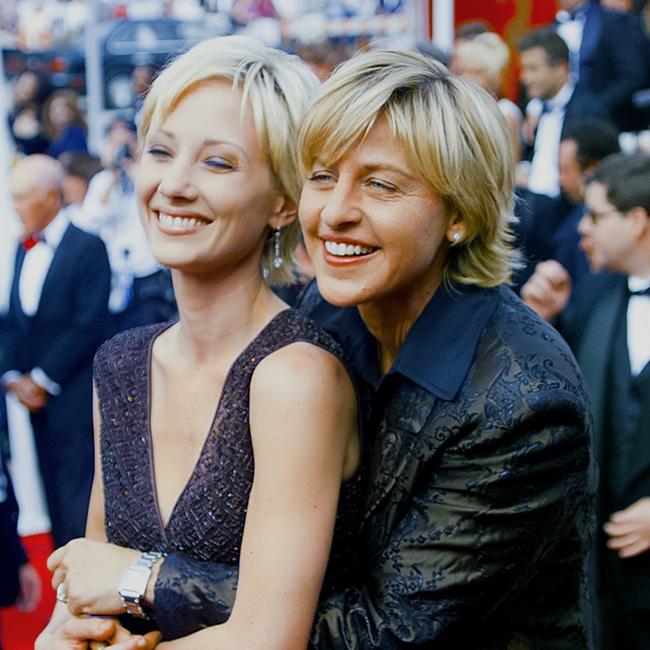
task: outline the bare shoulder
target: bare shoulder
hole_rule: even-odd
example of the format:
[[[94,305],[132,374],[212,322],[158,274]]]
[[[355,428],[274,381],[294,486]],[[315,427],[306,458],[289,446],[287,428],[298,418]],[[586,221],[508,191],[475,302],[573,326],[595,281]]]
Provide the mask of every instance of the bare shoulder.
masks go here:
[[[260,397],[270,396],[289,391],[296,397],[306,398],[316,393],[322,398],[324,394],[330,391],[337,395],[339,400],[343,400],[347,397],[354,397],[354,390],[350,376],[342,361],[330,352],[314,344],[300,341],[290,344],[272,353],[262,361],[254,372],[251,384],[251,398],[255,395]]]

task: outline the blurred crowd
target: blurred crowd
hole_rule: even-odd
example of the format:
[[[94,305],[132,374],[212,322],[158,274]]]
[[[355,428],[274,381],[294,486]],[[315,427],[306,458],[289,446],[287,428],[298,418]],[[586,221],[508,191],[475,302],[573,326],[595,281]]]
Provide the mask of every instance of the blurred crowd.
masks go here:
[[[582,308],[581,332],[588,331],[605,295],[614,296],[615,289],[582,292],[606,271],[614,271],[638,293],[650,287],[650,251],[635,243],[629,222],[602,233],[609,215],[624,214],[639,206],[649,211],[650,155],[650,2],[562,0],[555,22],[525,34],[518,43],[507,43],[484,23],[461,26],[447,62],[454,72],[480,85],[496,99],[508,125],[517,173],[516,210],[518,221],[513,228],[524,258],[514,287],[531,307],[576,339],[577,350],[585,341],[571,329],[573,308]],[[66,391],[75,391],[74,376],[88,376],[95,348],[104,339],[125,328],[174,318],[175,308],[170,276],[153,258],[137,215],[133,178],[137,164],[137,125],[142,99],[156,70],[143,64],[133,70],[134,106],[111,120],[100,155],[88,152],[86,121],[77,95],[69,90],[52,90],[47,80],[28,70],[15,79],[8,125],[18,157],[40,154],[60,160],[64,170],[60,203],[36,202],[34,186],[12,187],[16,210],[24,225],[7,319],[27,312],[35,321],[45,317],[43,307],[52,288],[44,280],[58,246],[64,246],[66,228],[73,227],[89,236],[78,240],[101,251],[85,262],[70,255],[75,270],[56,268],[67,295],[74,295],[80,286],[97,298],[96,311],[80,316],[72,305],[40,326],[76,332],[76,347],[90,329],[93,335],[68,373],[65,359],[52,361],[52,351],[24,339],[1,356],[0,373],[5,389],[31,410],[33,431],[61,426],[52,413]],[[630,471],[649,479],[650,457],[632,454],[641,433],[641,415],[650,405],[647,333],[650,329],[650,313],[645,303],[634,311],[635,326],[626,310],[631,290],[625,289],[600,356],[591,370],[602,375],[603,394],[593,399],[603,442],[596,456],[616,459],[601,465],[601,485],[597,513],[599,530],[611,523],[612,512],[627,512],[650,492],[627,492]],[[390,14],[399,8],[400,2],[322,2],[215,0],[170,0],[164,3],[141,1],[128,3],[129,15],[202,16],[221,13],[239,27],[264,18],[278,23],[301,14],[329,12],[331,18]],[[647,610],[650,558],[643,556],[632,572],[645,579],[645,592],[628,573],[625,559],[602,558],[608,539],[601,531],[592,587],[610,607],[600,612],[606,635],[619,635],[622,620],[631,636],[648,628],[634,619],[634,612]],[[11,29],[26,47],[45,47],[54,40],[78,38],[88,17],[88,5],[81,0],[2,2],[0,28]],[[84,475],[74,500],[62,486],[73,469],[62,456],[45,447],[37,450],[55,542],[58,546],[81,534],[92,467],[92,455],[84,468],[74,467],[75,475]],[[333,40],[304,44],[296,49],[322,80],[352,52],[348,44]],[[600,162],[622,153],[627,176],[617,180],[619,195],[586,196],[586,185],[597,176]],[[503,96],[503,77],[514,55],[519,62],[521,96]],[[79,419],[80,437],[91,440],[89,384],[83,397],[74,400],[88,411]],[[33,574],[24,571],[14,592],[31,606],[29,595],[35,588]],[[119,16],[125,5],[104,1],[106,15]],[[627,326],[647,334],[633,338],[618,331]],[[650,511],[643,520],[650,540]],[[25,280],[30,263],[39,268]],[[55,219],[40,227],[43,214]],[[61,232],[50,232],[57,218]],[[448,58],[431,48],[432,56]],[[39,437],[52,440],[52,432]]]

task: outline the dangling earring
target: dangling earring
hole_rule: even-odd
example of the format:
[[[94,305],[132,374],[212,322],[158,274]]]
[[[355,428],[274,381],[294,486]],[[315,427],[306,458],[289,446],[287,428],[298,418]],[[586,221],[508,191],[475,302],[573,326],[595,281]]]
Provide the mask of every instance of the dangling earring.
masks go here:
[[[273,244],[274,248],[273,267],[278,270],[283,264],[283,260],[281,254],[280,240],[281,240],[281,228],[275,228],[273,235]]]

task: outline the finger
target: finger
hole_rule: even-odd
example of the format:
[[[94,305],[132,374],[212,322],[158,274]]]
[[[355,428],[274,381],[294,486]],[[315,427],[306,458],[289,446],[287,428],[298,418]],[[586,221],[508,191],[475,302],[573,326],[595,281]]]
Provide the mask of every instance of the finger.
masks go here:
[[[64,545],[56,550],[48,557],[47,562],[47,568],[52,572],[54,572],[61,562],[67,550],[67,545]]]
[[[66,575],[66,571],[63,568],[59,567],[53,574],[51,582],[53,590],[56,590],[60,584],[64,583]]]
[[[623,558],[623,559],[637,556],[647,551],[650,547],[650,540],[642,539],[638,542],[630,545],[623,548],[619,551],[619,557]]]
[[[637,529],[633,522],[628,522],[618,523],[610,521],[604,524],[603,527],[604,530],[609,536],[616,537],[633,533]]]
[[[131,637],[123,641],[116,643],[111,643],[110,647],[116,650],[142,650],[156,647],[154,645],[149,645],[147,641],[144,637],[136,636],[131,636]]]
[[[618,550],[631,545],[638,543],[641,539],[639,535],[635,533],[623,536],[611,538],[607,541],[607,547],[614,550]]]
[[[60,629],[60,638],[63,640],[75,641],[88,640],[107,640],[111,638],[114,633],[115,627],[115,622],[107,619],[85,618],[77,618],[76,617],[68,620]]]

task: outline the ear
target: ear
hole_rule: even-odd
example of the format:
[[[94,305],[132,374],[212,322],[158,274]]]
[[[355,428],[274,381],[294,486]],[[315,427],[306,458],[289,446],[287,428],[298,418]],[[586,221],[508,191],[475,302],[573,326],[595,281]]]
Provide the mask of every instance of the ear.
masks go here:
[[[446,231],[446,237],[452,246],[460,244],[466,238],[466,227],[456,214],[450,221]]]
[[[274,229],[285,227],[294,221],[297,216],[297,206],[289,198],[282,194],[277,194],[274,200],[272,215],[269,221],[269,226]]]
[[[640,207],[634,207],[627,213],[625,218],[633,224],[634,230],[638,238],[647,237],[650,232],[650,216],[644,208]]]

